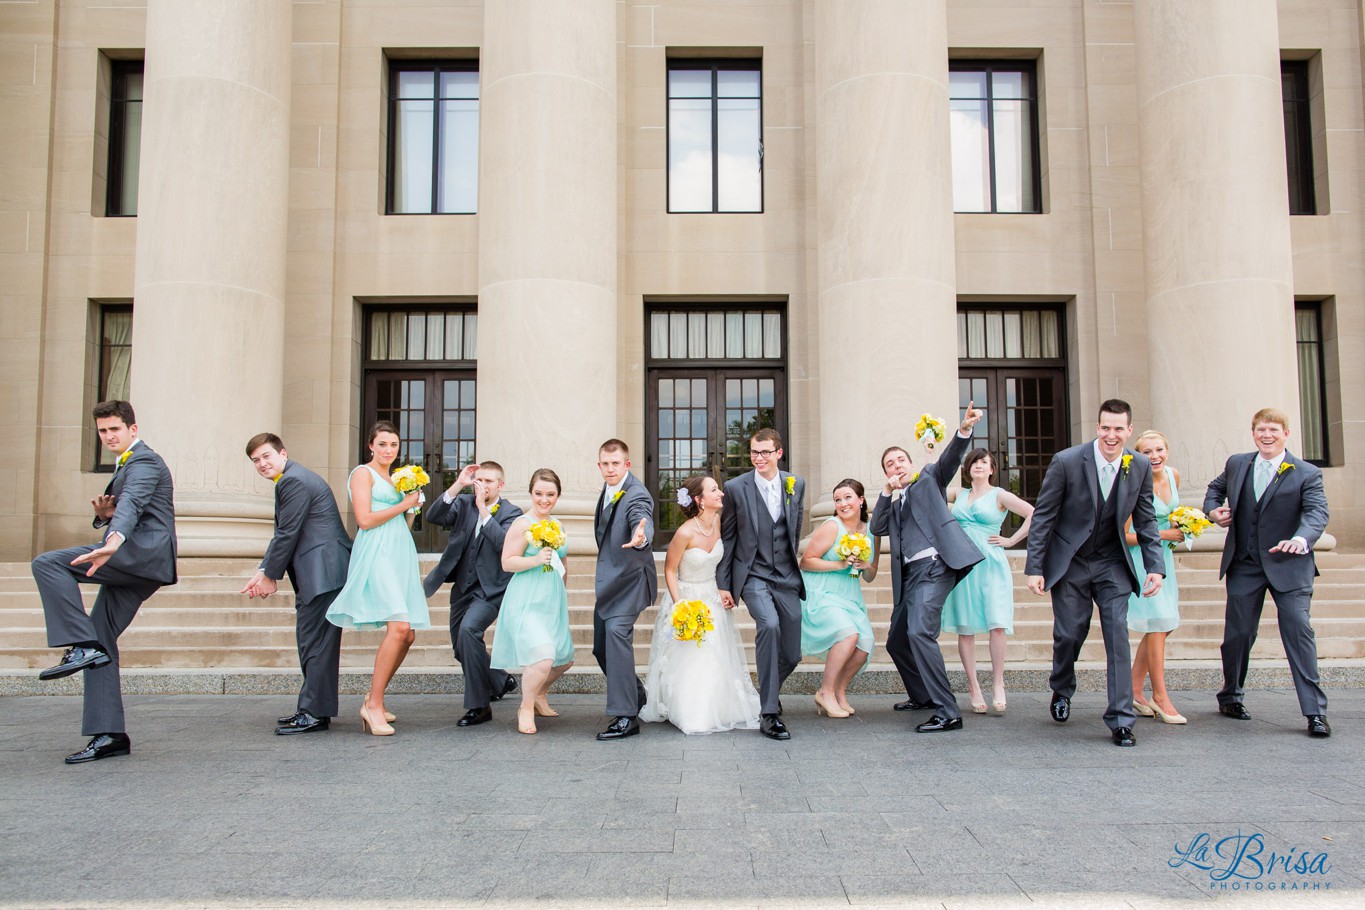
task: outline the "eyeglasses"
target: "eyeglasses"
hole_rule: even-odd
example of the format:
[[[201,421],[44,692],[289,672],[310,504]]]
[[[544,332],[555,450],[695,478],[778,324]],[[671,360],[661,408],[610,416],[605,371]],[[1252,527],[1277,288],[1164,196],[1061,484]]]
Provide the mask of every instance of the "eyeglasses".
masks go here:
[[[752,459],[753,458],[769,459],[776,453],[776,449],[758,450],[751,449],[749,453]]]

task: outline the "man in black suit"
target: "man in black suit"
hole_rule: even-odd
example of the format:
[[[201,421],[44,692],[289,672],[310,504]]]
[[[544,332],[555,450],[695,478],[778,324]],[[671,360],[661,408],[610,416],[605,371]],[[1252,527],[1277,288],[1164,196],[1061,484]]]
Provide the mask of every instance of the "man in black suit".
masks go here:
[[[1155,520],[1151,465],[1147,458],[1124,447],[1132,431],[1132,408],[1122,400],[1110,399],[1100,405],[1095,439],[1054,454],[1037,497],[1027,544],[1026,582],[1036,596],[1051,590],[1054,615],[1054,650],[1050,714],[1057,723],[1067,721],[1076,685],[1074,666],[1091,626],[1092,602],[1098,606],[1107,656],[1108,706],[1104,718],[1116,746],[1135,746],[1135,719],[1127,618],[1128,597],[1138,592],[1149,597],[1159,592],[1164,578],[1164,558]],[[1144,581],[1131,561],[1123,538],[1129,517],[1141,549],[1146,572]]]
[[[44,609],[49,647],[68,647],[60,663],[39,673],[39,679],[54,679],[85,671],[82,734],[93,737],[84,749],[64,759],[71,764],[130,754],[131,744],[126,732],[118,663],[118,638],[131,622],[143,602],[162,586],[176,583],[177,544],[174,523],[173,481],[165,461],[139,439],[134,410],[126,400],[99,403],[92,411],[101,443],[117,456],[115,472],[104,493],[93,500],[93,527],[104,530],[101,544],[47,552],[33,559],[32,568]],[[92,610],[87,616],[81,600],[80,583],[93,583],[101,586]]]
[[[487,628],[496,620],[511,574],[501,568],[501,554],[507,530],[523,510],[500,496],[505,482],[504,470],[497,462],[487,461],[465,467],[450,486],[426,511],[427,522],[451,528],[448,544],[436,568],[424,579],[424,592],[430,598],[446,580],[451,582],[450,636],[455,656],[464,674],[464,714],[457,723],[458,728],[479,725],[492,719],[491,702],[517,689],[516,678],[500,669],[492,669],[484,638]],[[472,488],[472,496],[459,496],[466,487]]]
[[[898,446],[886,449],[881,462],[887,481],[868,525],[872,535],[888,538],[895,600],[886,646],[911,699],[896,708],[934,707],[934,715],[916,727],[917,732],[942,732],[962,729],[961,713],[948,680],[946,668],[938,642],[943,604],[955,585],[983,556],[951,514],[946,501],[946,488],[958,470],[971,438],[971,430],[984,414],[970,402],[960,429],[936,461],[917,472],[907,452]],[[892,498],[896,489],[902,491],[898,501]]]
[[[327,730],[338,709],[341,628],[327,621],[326,612],[346,581],[351,546],[330,487],[319,475],[289,459],[280,436],[262,432],[247,442],[246,453],[261,476],[275,483],[275,533],[257,570],[240,593],[265,598],[276,592],[278,581],[287,574],[295,592],[297,646],[303,680],[294,715],[280,718],[275,732],[283,736]]]
[[[1316,566],[1312,548],[1327,527],[1329,515],[1321,470],[1284,450],[1289,436],[1288,416],[1276,409],[1263,409],[1253,416],[1252,435],[1258,452],[1230,456],[1222,473],[1208,486],[1204,507],[1209,518],[1228,530],[1219,573],[1226,580],[1227,596],[1222,658],[1224,685],[1218,696],[1220,713],[1236,719],[1251,719],[1242,702],[1251,649],[1254,644],[1267,588],[1277,607],[1279,629],[1309,736],[1327,737],[1332,733],[1326,717],[1327,700],[1319,682],[1315,636],[1309,620]]]

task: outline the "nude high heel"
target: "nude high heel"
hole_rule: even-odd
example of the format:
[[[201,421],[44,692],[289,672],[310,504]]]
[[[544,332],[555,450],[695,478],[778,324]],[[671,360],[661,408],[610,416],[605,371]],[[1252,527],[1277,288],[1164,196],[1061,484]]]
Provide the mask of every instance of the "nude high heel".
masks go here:
[[[1187,718],[1177,712],[1171,713],[1167,713],[1162,710],[1154,699],[1150,704],[1151,709],[1157,719],[1166,724],[1180,725],[1188,723]]]
[[[377,736],[390,736],[394,734],[394,729],[387,721],[382,723],[376,723],[368,711],[368,707],[363,704],[359,712],[362,723],[362,732],[366,732],[367,725],[371,734]]]
[[[524,706],[518,708],[517,715],[518,731],[523,734],[533,735],[538,732],[534,721],[534,710],[528,712]]]
[[[818,692],[817,692],[814,698],[817,716],[824,715],[834,718],[846,718],[850,716],[849,713],[837,707],[832,708],[823,702]]]
[[[544,717],[559,717],[559,713],[550,707],[547,700],[546,702],[536,701],[533,706],[535,716]]]

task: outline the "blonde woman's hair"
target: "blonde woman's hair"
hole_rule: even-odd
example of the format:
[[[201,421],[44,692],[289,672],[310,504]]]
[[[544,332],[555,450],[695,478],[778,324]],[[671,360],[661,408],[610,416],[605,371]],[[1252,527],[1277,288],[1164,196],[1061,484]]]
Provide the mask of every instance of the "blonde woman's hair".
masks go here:
[[[1161,440],[1169,450],[1169,442],[1165,435],[1159,431],[1154,429],[1149,429],[1140,434],[1135,440],[1133,445],[1134,449],[1138,449],[1142,440],[1150,438],[1157,438]]]

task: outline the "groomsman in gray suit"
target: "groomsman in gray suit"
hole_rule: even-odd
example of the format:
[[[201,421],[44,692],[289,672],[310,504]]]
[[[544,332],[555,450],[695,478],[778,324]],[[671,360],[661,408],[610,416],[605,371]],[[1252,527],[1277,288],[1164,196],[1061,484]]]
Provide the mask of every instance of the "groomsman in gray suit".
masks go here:
[[[451,582],[450,636],[456,660],[461,664],[464,680],[464,714],[457,722],[457,728],[482,724],[492,719],[491,703],[516,690],[516,678],[502,670],[492,668],[483,635],[497,618],[511,574],[501,568],[501,553],[508,528],[523,511],[500,496],[506,480],[502,466],[492,460],[466,466],[447,490],[425,510],[427,522],[451,528],[448,544],[437,566],[424,580],[424,592],[431,598],[445,581]],[[472,496],[458,496],[465,487],[472,487]]]
[[[1124,446],[1132,431],[1132,408],[1122,400],[1110,399],[1100,405],[1096,439],[1054,454],[1036,501],[1027,547],[1026,578],[1029,589],[1039,596],[1050,589],[1054,613],[1054,651],[1050,713],[1055,722],[1065,722],[1070,717],[1070,700],[1076,689],[1074,665],[1090,629],[1093,602],[1098,605],[1107,658],[1108,706],[1104,718],[1116,746],[1135,746],[1131,661],[1127,622],[1128,597],[1138,592],[1147,597],[1159,593],[1164,577],[1164,560],[1155,520],[1150,461]],[[1138,575],[1124,543],[1125,527],[1130,517],[1146,569],[1145,581]]]
[[[1258,452],[1230,456],[1222,473],[1208,486],[1204,506],[1207,516],[1228,530],[1219,575],[1226,579],[1227,597],[1222,657],[1224,685],[1217,697],[1221,714],[1244,721],[1251,718],[1242,701],[1251,648],[1254,644],[1267,588],[1277,606],[1279,630],[1309,736],[1326,737],[1332,734],[1326,717],[1327,700],[1319,681],[1315,637],[1309,618],[1316,568],[1312,548],[1327,527],[1329,515],[1321,470],[1284,450],[1289,436],[1288,416],[1276,409],[1262,409],[1253,416],[1252,435]]]
[[[162,586],[177,581],[172,477],[164,460],[139,439],[134,410],[126,400],[99,403],[92,411],[101,443],[117,456],[115,472],[104,493],[93,500],[93,526],[104,531],[101,544],[47,552],[32,560],[32,569],[44,609],[49,646],[68,648],[59,664],[40,672],[39,679],[54,679],[85,671],[82,734],[93,737],[84,749],[66,757],[68,765],[129,754],[132,748],[126,730],[118,663],[118,638],[131,622],[143,602]],[[101,587],[89,616],[81,601],[80,583],[95,583]]]
[[[934,715],[916,727],[917,732],[942,732],[962,729],[963,722],[938,643],[943,605],[958,581],[984,556],[954,518],[946,503],[946,488],[958,470],[971,439],[971,430],[984,414],[970,401],[960,428],[937,461],[916,472],[907,451],[895,446],[883,452],[882,462],[887,481],[868,525],[872,534],[889,539],[895,601],[886,648],[900,672],[911,700],[934,707]],[[893,491],[902,490],[901,497],[893,503]]]
[[[279,580],[287,575],[295,592],[296,638],[303,680],[294,715],[279,718],[275,732],[283,736],[328,730],[331,718],[338,714],[339,662],[342,629],[326,621],[326,612],[346,581],[352,540],[345,531],[332,490],[320,476],[289,458],[279,435],[263,432],[249,439],[245,452],[261,476],[273,482],[275,498],[275,531],[258,568],[241,592],[251,598],[265,598],[276,592]]]
[[[651,546],[653,530],[654,501],[645,486],[630,473],[629,449],[623,441],[611,438],[600,446],[598,466],[605,482],[594,514],[594,528],[598,549],[595,579],[594,641],[593,654],[607,679],[607,714],[614,717],[606,729],[596,735],[601,742],[639,734],[638,711],[647,701],[646,691],[636,672],[633,636],[634,626],[639,614],[653,603],[657,595],[657,572]]]
[[[781,435],[772,428],[761,428],[750,438],[750,459],[755,469],[730,480],[724,486],[726,507],[721,514],[721,534],[724,550],[717,572],[717,582],[724,608],[734,609],[736,592],[756,622],[755,655],[760,685],[760,731],[771,739],[786,740],[791,737],[781,718],[780,689],[801,659],[801,601],[806,595],[797,552],[803,518],[804,479],[778,469],[784,451]]]

